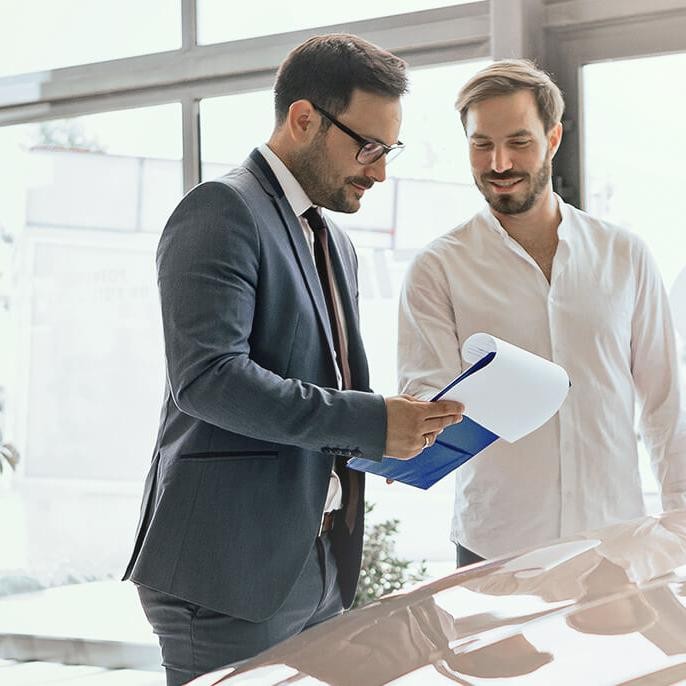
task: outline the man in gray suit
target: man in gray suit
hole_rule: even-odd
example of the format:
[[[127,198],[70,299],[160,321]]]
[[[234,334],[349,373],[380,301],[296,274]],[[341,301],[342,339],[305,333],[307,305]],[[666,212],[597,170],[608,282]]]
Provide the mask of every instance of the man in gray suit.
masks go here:
[[[366,190],[385,179],[386,160],[399,151],[400,97],[407,89],[404,61],[352,35],[316,36],[292,51],[280,67],[275,84],[276,127],[268,143],[253,151],[246,162],[219,180],[198,185],[179,203],[163,231],[157,258],[167,369],[167,387],[157,443],[146,486],[134,551],[124,577],[136,582],[143,607],[160,641],[169,684],[181,684],[196,675],[251,656],[285,638],[341,612],[353,601],[361,557],[364,507],[363,475],[345,468],[350,456],[411,458],[433,442],[442,428],[461,419],[462,405],[449,402],[425,403],[403,396],[384,398],[371,392],[358,319],[357,261],[351,242],[329,219],[323,220],[317,208],[355,213]]]

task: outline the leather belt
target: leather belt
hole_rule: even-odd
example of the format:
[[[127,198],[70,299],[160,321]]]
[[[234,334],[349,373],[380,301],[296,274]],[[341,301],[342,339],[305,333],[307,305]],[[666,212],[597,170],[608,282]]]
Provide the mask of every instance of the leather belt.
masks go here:
[[[324,513],[319,533],[319,537],[320,536],[329,532],[333,529],[334,525],[335,517],[335,511],[334,511]]]

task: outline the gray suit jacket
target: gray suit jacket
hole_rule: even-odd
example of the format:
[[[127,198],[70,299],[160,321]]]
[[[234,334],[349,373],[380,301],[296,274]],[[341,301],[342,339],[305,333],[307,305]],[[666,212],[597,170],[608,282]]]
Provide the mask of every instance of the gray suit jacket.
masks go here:
[[[370,393],[367,364],[360,335],[357,302],[357,259],[347,236],[331,225],[330,247],[348,327],[350,369],[355,391],[338,392],[330,324],[316,270],[299,222],[265,159],[255,150],[244,164],[217,181],[202,183],[185,196],[168,221],[159,244],[157,262],[166,355],[167,384],[158,437],[144,495],[133,554],[123,577],[222,613],[254,621],[266,620],[278,610],[298,577],[317,535],[333,462],[357,455],[380,460],[385,445],[386,417],[383,397]],[[352,603],[359,573],[363,528],[363,488],[354,532],[349,532],[340,514],[331,534],[345,605]],[[348,487],[343,469],[344,500]]]

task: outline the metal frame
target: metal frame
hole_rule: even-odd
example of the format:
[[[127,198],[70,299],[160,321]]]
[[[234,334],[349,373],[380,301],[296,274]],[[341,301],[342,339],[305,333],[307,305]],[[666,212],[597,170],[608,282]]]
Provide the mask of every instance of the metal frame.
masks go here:
[[[413,64],[478,57],[488,54],[489,36],[489,5],[486,0],[458,6],[291,32],[206,46],[197,46],[194,36],[196,20],[193,0],[182,0],[183,46],[178,50],[28,74],[0,78],[0,125],[60,116],[63,104],[80,104],[90,111],[95,104],[109,108],[122,101],[146,102],[177,99],[180,91],[189,90],[199,95],[216,94],[217,90],[235,92],[270,85],[276,68],[287,52],[308,37],[323,32],[344,31],[358,34],[393,51]]]
[[[196,0],[181,0],[182,45],[179,50],[28,74],[0,78],[0,126],[174,102],[182,103],[184,189],[189,189],[200,180],[200,141],[199,100],[209,97],[244,92],[270,87],[277,66],[287,51],[311,35],[335,30],[356,33],[404,57],[412,67],[489,57],[530,57],[554,75],[566,96],[565,139],[555,161],[556,188],[569,200],[578,205],[582,197],[582,162],[580,73],[584,63],[686,50],[686,0],[481,0],[467,4],[204,46],[198,46]]]

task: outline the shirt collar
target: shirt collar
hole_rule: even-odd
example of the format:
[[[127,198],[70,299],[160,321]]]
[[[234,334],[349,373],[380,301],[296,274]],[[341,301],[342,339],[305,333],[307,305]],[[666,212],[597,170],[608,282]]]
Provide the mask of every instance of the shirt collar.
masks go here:
[[[258,150],[263,156],[273,171],[283,190],[285,196],[296,216],[300,217],[308,208],[312,206],[312,202],[307,195],[300,184],[292,173],[280,158],[265,143],[259,146]]]
[[[555,194],[560,212],[561,216],[561,222],[558,228],[558,239],[563,240],[568,242],[574,234],[572,228],[575,218],[569,205],[563,201],[561,197]]]
[[[571,225],[574,219],[569,207],[558,194],[554,193],[554,196],[557,202],[561,217],[561,221],[558,227],[558,240],[570,241],[571,234]],[[492,212],[490,206],[486,205],[481,211],[480,214],[485,224],[492,230],[503,238],[507,238],[510,236]]]

